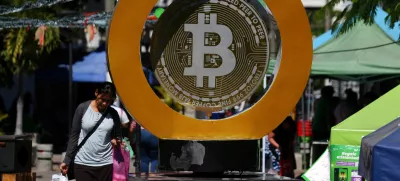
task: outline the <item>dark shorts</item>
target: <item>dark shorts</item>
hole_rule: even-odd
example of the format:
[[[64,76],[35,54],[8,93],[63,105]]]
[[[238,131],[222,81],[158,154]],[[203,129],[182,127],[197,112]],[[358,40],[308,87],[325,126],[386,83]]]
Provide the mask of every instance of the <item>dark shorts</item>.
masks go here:
[[[113,166],[112,164],[98,167],[94,167],[76,164],[75,165],[75,175],[76,181],[112,181]]]

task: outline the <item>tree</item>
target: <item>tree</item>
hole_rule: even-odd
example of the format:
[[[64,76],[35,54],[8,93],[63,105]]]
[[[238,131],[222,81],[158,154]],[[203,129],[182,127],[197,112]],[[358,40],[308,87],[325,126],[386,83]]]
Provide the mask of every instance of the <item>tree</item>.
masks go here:
[[[356,23],[360,21],[368,25],[372,25],[374,22],[374,18],[376,14],[376,8],[381,7],[389,14],[385,19],[389,26],[392,28],[396,25],[394,24],[399,21],[400,15],[400,0],[352,0],[352,5],[344,9],[344,11],[338,14],[337,18],[333,24],[333,29],[338,30],[338,35],[345,33],[351,29]],[[332,0],[323,8],[331,8],[340,3],[348,1],[349,0]]]
[[[38,40],[34,37],[39,35],[35,28],[31,28],[19,28],[3,30],[5,35],[3,41],[4,41],[3,50],[1,51],[2,63],[2,67],[0,70],[0,74],[12,74],[17,76],[17,81],[16,83],[18,88],[17,95],[17,109],[15,134],[22,134],[23,104],[22,97],[23,89],[22,81],[24,73],[29,73],[33,71],[37,68],[37,63],[42,55],[45,53],[49,53],[57,47],[60,43],[60,32],[58,28],[50,27],[41,27],[44,32],[44,41],[40,44],[37,42],[43,40]],[[11,14],[10,17],[25,18],[31,18],[47,20],[55,19],[57,10],[50,8],[42,8],[38,9],[28,10],[17,13]],[[16,7],[21,5],[28,0],[9,0],[7,5]]]

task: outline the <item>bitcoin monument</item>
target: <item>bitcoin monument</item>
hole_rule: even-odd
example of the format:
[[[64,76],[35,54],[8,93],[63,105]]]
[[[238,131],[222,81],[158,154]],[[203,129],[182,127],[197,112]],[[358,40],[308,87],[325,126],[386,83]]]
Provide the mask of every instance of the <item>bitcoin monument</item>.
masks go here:
[[[153,36],[151,51],[151,60],[154,71],[161,85],[174,99],[187,106],[191,106],[208,112],[234,106],[250,97],[264,77],[269,61],[269,47],[265,22],[257,11],[245,0],[176,0],[171,4],[160,18]],[[279,125],[292,109],[300,98],[308,79],[312,58],[312,40],[307,18],[304,9],[300,0],[265,1],[277,21],[281,36],[282,45],[282,56],[279,66],[279,71],[267,93],[256,104],[246,111],[237,115],[221,120],[200,120],[184,116],[172,110],[155,95],[148,84],[142,69],[139,53],[139,45],[143,24],[146,17],[156,1],[150,0],[139,3],[127,0],[120,0],[116,8],[110,26],[108,42],[108,49],[109,67],[113,81],[123,102],[131,114],[138,120],[140,124],[161,139],[188,140],[244,140],[259,139]]]

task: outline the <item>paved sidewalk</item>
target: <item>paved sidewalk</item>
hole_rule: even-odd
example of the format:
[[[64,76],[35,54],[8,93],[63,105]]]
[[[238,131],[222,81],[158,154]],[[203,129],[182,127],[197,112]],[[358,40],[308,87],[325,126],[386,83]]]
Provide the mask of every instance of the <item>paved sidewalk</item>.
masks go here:
[[[61,155],[59,155],[55,154],[53,157],[53,169],[52,171],[42,172],[38,172],[35,167],[32,168],[32,172],[36,172],[36,177],[37,175],[36,181],[51,181],[53,173],[54,174],[59,174],[60,172],[58,167],[61,161]],[[296,156],[297,168],[301,168],[301,162],[302,162],[301,158],[301,154],[297,153],[295,154]],[[296,177],[302,174],[304,171],[300,169],[296,170],[295,171],[295,175]],[[134,173],[134,169],[132,166],[130,169],[130,173]]]
[[[36,181],[51,181],[53,173],[54,174],[58,174],[61,172],[57,171],[51,171],[49,172],[36,172]],[[35,172],[35,170],[32,171]]]
[[[61,162],[62,157],[61,154],[54,154],[53,157],[52,161],[53,163],[53,168],[51,171],[47,171],[43,172],[37,171],[38,170],[34,167],[32,168],[32,172],[36,172],[36,181],[51,181],[53,173],[54,174],[60,174],[59,167],[59,165]],[[130,173],[134,173],[134,168],[135,167],[131,166],[130,171]]]
[[[53,165],[53,169],[50,171],[38,171],[35,166],[32,168],[32,172],[36,172],[36,181],[51,181],[53,173],[54,174],[58,174],[60,173],[59,169],[59,165],[61,161],[62,157],[61,154],[54,154],[52,159]]]

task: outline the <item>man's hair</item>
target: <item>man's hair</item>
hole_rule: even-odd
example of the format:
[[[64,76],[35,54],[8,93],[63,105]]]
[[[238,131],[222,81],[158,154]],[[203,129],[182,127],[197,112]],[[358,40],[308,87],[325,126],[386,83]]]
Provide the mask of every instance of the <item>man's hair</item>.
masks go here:
[[[111,94],[111,96],[115,98],[116,96],[116,89],[114,85],[115,84],[113,84],[109,82],[105,82],[101,84],[100,84],[97,89],[96,89],[99,94],[105,94],[103,93],[110,94]]]
[[[356,92],[355,92],[351,89],[346,89],[345,91],[347,98],[347,100],[357,100],[358,98],[358,96]]]
[[[331,86],[325,86],[327,87],[323,87],[321,90],[321,95],[325,97],[325,96],[329,97],[333,96],[334,92],[335,92],[333,87]]]

